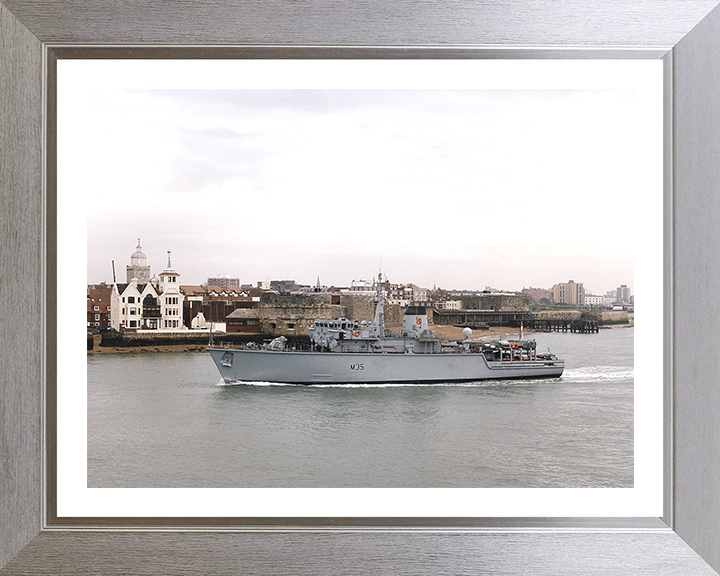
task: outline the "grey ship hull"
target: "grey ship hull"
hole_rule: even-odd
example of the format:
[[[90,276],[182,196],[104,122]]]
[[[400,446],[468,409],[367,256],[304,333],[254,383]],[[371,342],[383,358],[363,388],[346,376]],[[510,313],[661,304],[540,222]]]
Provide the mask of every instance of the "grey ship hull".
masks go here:
[[[255,350],[209,347],[208,350],[225,382],[262,382],[304,384],[407,383],[456,382],[485,380],[560,377],[564,368],[564,360],[533,360],[488,362],[482,353],[407,354],[306,352]]]

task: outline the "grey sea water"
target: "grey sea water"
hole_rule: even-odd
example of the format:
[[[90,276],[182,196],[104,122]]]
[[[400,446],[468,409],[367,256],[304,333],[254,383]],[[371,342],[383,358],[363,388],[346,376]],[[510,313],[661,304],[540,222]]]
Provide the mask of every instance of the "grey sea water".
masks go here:
[[[266,385],[224,386],[207,352],[88,355],[88,487],[515,487],[633,487],[633,328],[589,334],[546,333],[525,335],[538,341],[539,352],[549,348],[567,362],[561,379],[481,382],[461,384],[322,386]]]

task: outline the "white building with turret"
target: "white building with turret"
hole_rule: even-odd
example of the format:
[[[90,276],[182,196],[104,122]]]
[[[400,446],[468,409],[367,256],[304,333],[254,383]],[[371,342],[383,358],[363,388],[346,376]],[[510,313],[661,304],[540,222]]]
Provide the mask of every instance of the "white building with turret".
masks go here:
[[[171,330],[180,328],[184,328],[182,320],[183,314],[183,305],[184,295],[181,293],[179,281],[180,275],[172,268],[170,256],[171,252],[168,250],[168,261],[166,269],[159,276],[159,283],[162,321],[161,330]]]
[[[131,265],[126,267],[128,280],[125,284],[115,283],[112,288],[110,310],[110,326],[116,330],[149,330],[170,331],[187,330],[183,323],[183,310],[184,296],[181,292],[179,283],[180,275],[172,268],[169,250],[167,268],[156,278],[150,278],[150,267],[146,262],[146,256],[142,253],[139,238],[136,251],[131,257]]]

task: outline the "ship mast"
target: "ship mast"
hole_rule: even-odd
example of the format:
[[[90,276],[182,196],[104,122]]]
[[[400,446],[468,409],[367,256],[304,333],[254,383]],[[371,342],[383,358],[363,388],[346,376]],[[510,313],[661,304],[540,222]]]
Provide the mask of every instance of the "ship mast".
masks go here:
[[[382,273],[380,269],[377,280],[377,300],[374,323],[379,336],[384,336],[385,332],[384,321],[384,298],[382,288]]]

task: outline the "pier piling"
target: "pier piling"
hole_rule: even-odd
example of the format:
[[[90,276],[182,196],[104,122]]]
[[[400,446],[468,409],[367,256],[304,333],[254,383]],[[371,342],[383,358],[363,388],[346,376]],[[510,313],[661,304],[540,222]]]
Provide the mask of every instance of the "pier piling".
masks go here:
[[[599,323],[597,320],[585,319],[541,319],[537,319],[530,319],[525,322],[528,328],[544,332],[550,332],[554,331],[558,332],[585,333],[599,333]]]

